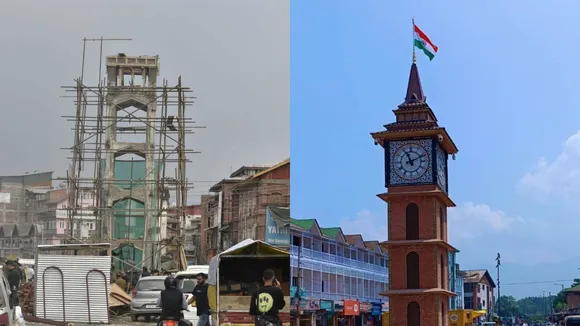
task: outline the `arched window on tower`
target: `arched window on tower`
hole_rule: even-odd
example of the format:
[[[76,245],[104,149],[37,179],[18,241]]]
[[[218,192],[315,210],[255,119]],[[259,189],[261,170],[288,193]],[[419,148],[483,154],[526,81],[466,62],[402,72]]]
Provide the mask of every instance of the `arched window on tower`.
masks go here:
[[[441,254],[440,259],[440,276],[441,288],[446,289],[446,284],[445,280],[447,276],[446,275],[444,267],[445,261],[444,256],[445,255]]]
[[[419,257],[418,253],[414,252],[408,252],[406,259],[406,267],[407,285],[407,289],[420,289],[420,278],[419,261]]]
[[[420,306],[417,302],[413,301],[407,304],[407,325],[410,326],[419,326],[421,325],[421,321]]]
[[[444,211],[443,207],[439,207],[439,221],[440,239],[445,240],[445,220]]]
[[[414,203],[409,203],[406,208],[406,240],[419,240],[419,210],[418,205]]]
[[[446,325],[447,315],[445,309],[445,304],[443,300],[441,303],[441,317],[442,325]]]

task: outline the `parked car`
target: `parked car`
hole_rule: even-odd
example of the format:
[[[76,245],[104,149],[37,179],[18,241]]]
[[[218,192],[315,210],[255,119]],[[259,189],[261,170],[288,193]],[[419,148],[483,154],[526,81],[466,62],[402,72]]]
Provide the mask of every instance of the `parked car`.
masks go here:
[[[178,281],[178,287],[186,296],[188,301],[192,295],[193,290],[196,284],[197,284],[196,277],[198,273],[204,273],[207,275],[209,271],[209,265],[193,265],[188,267],[187,271],[183,271],[176,273],[175,277]],[[189,306],[187,311],[184,311],[184,319],[189,320],[194,325],[198,323],[197,309],[194,302],[194,304]]]
[[[160,295],[161,291],[165,289],[164,282],[166,276],[147,276],[139,279],[133,291],[130,310],[131,310],[131,320],[136,321],[141,316],[145,317],[148,321],[152,316],[159,316],[161,313],[161,308],[157,306],[156,300]]]

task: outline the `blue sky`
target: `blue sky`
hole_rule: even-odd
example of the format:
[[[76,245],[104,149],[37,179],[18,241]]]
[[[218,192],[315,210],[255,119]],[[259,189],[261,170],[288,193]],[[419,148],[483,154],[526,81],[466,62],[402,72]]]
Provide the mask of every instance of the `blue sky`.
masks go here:
[[[580,276],[576,236],[580,233],[580,118],[578,94],[580,62],[576,57],[580,47],[574,40],[580,37],[574,22],[580,6],[578,1],[402,1],[292,0],[291,5],[291,105],[292,215],[296,218],[317,218],[322,226],[342,226],[345,233],[362,233],[366,239],[386,240],[386,205],[374,195],[383,192],[383,154],[381,148],[374,145],[369,133],[383,129],[383,125],[394,120],[393,109],[403,101],[411,62],[412,40],[411,18],[415,17],[417,24],[440,49],[432,63],[423,55],[418,55],[418,65],[427,101],[460,149],[456,161],[450,161],[450,195],[458,206],[449,212],[450,240],[460,251],[458,258],[463,269],[494,268],[496,252],[502,253],[502,293],[519,296],[541,295],[542,291],[558,292],[559,286],[554,284]]]

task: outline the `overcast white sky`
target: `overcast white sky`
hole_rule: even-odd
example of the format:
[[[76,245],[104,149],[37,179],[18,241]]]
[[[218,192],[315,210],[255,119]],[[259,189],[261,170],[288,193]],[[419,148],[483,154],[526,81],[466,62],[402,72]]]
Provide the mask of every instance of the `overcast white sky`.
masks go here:
[[[0,84],[0,175],[21,174],[25,172],[53,170],[60,176],[65,176],[68,152],[58,149],[72,145],[73,137],[72,125],[60,116],[74,114],[74,106],[70,99],[59,98],[66,93],[59,87],[71,84],[80,75],[82,54],[82,38],[132,38],[134,41],[105,43],[104,56],[122,52],[128,55],[159,55],[161,64],[159,80],[168,79],[170,84],[176,84],[178,75],[182,75],[184,85],[192,87],[197,100],[188,115],[207,128],[196,130],[196,134],[188,137],[186,146],[203,153],[193,155],[194,162],[188,166],[188,178],[197,182],[195,191],[190,192],[190,198],[206,191],[210,183],[221,179],[241,165],[276,163],[290,156],[290,73],[289,0],[137,1],[84,1],[5,1],[0,12],[0,58],[2,65]],[[87,43],[85,84],[97,84],[99,44]]]

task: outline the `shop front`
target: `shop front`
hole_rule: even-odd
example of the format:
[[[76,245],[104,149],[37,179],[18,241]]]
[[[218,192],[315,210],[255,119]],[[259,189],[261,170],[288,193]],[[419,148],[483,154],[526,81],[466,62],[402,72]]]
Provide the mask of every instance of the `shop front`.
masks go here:
[[[292,307],[297,307],[297,309],[292,309],[294,312],[291,324],[296,326],[311,325],[315,325],[316,320],[318,311],[320,310],[319,301],[318,299],[301,298],[299,301],[295,298],[290,299],[292,303]]]
[[[360,307],[361,325],[364,326],[373,326],[372,314],[372,303],[364,302],[360,302],[360,304],[359,309]]]
[[[360,305],[359,301],[355,300],[343,300],[343,311],[342,315],[344,320],[344,326],[357,326],[356,320],[359,321],[358,325],[360,325]]]
[[[373,303],[372,306],[371,312],[372,320],[372,324],[369,326],[380,326],[381,324],[382,304],[380,303]]]
[[[332,326],[334,325],[333,321],[334,309],[334,301],[326,300],[320,300],[320,309],[317,318],[316,325],[319,326]]]

